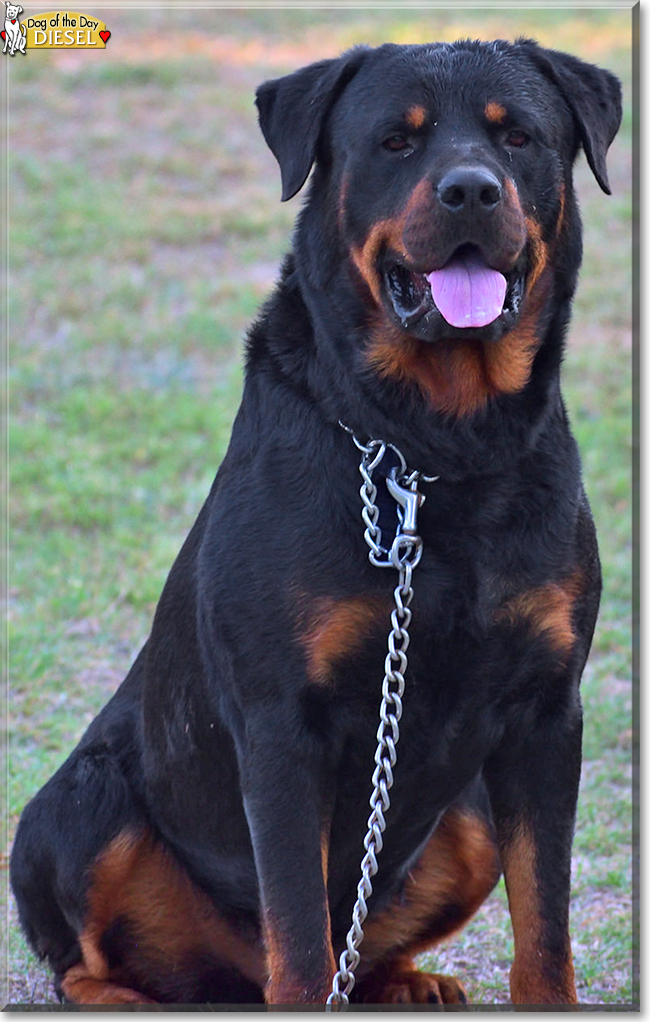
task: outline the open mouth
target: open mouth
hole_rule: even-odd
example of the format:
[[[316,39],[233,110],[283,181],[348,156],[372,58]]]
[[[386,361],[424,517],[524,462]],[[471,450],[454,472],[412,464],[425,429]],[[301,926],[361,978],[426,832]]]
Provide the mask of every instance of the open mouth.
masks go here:
[[[384,290],[389,310],[402,328],[423,339],[432,341],[442,338],[468,337],[468,330],[479,339],[496,339],[513,328],[518,319],[525,286],[525,271],[517,267],[505,275],[490,267],[478,248],[472,245],[463,245],[455,251],[450,260],[441,268],[428,273],[416,273],[397,261],[387,263],[383,272]]]

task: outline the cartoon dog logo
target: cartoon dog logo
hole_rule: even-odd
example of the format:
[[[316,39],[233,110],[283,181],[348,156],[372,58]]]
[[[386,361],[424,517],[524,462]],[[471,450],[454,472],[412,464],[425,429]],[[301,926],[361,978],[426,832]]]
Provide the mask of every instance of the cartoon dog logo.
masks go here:
[[[19,15],[23,12],[23,8],[17,4],[7,3],[2,0],[6,8],[4,31],[2,35],[5,41],[4,50],[1,52],[6,53],[9,46],[9,55],[13,56],[18,51],[26,54],[26,32],[25,27],[20,25],[19,20]]]

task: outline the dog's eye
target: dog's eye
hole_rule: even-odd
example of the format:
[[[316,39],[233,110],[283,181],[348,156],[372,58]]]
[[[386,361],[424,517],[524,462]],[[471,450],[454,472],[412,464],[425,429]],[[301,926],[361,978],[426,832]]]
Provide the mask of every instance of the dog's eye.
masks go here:
[[[404,150],[410,148],[410,144],[407,138],[399,133],[386,138],[382,144],[385,149],[395,152]]]
[[[524,148],[530,140],[529,136],[524,132],[518,129],[514,129],[509,131],[505,139],[505,144],[512,148]]]

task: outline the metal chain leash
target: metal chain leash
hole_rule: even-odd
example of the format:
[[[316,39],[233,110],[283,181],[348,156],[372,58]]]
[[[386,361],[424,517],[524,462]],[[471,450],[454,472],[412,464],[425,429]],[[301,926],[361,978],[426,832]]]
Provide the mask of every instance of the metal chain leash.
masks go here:
[[[363,504],[362,517],[366,527],[364,537],[369,548],[369,560],[377,567],[394,567],[398,572],[398,583],[394,590],[394,600],[382,688],[374,772],[372,778],[373,790],[370,799],[371,812],[364,844],[366,852],[361,863],[361,878],[357,887],[357,897],[352,914],[352,923],[327,1002],[327,1010],[349,1003],[349,996],[355,984],[355,973],[361,958],[359,949],[364,937],[363,924],[368,914],[367,901],[373,892],[372,879],[378,871],[377,855],[382,851],[386,812],[391,807],[389,791],[392,786],[405,684],[404,677],[407,666],[407,651],[410,639],[408,629],[411,621],[412,573],[422,556],[422,541],[416,530],[417,511],[426,498],[417,490],[418,480],[431,481],[438,477],[427,477],[416,471],[408,473],[404,456],[394,446],[376,439],[362,445],[350,429],[342,424],[362,454],[359,470],[363,480],[360,492]],[[389,550],[382,546],[378,507],[376,503],[377,489],[371,477],[385,456],[387,449],[391,449],[400,463],[386,475],[386,487],[399,505],[399,521],[396,536]]]

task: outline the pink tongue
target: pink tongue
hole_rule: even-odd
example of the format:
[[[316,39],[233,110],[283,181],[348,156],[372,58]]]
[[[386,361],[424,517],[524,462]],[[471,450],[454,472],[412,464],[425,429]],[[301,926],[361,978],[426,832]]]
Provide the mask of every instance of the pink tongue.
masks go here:
[[[484,326],[494,321],[502,312],[507,286],[506,278],[499,272],[489,268],[478,251],[474,250],[454,258],[445,266],[427,275],[435,303],[442,316],[452,326],[462,328]]]

